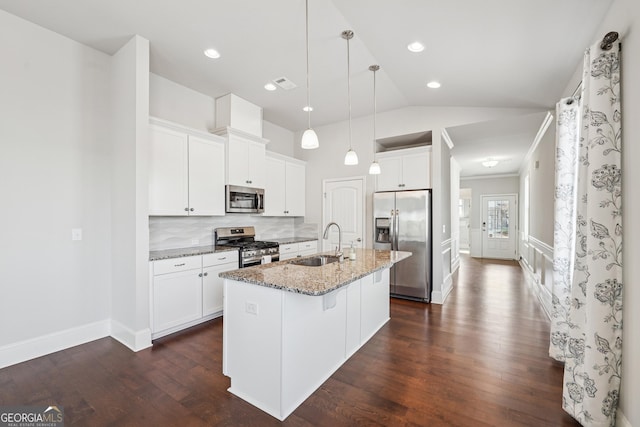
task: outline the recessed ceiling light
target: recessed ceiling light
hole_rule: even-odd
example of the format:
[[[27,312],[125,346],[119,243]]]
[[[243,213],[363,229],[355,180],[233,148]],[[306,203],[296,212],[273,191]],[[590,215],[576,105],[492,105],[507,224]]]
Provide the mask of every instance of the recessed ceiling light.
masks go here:
[[[421,43],[417,41],[413,41],[415,42],[409,43],[407,47],[409,51],[416,53],[422,52],[425,48],[425,46]]]
[[[436,81],[432,81],[428,83],[427,82],[427,87],[434,89],[440,88],[441,86],[442,85],[438,82]]]
[[[309,112],[313,111],[313,107],[311,106],[305,106],[304,108],[303,106],[303,111],[308,112]]]
[[[264,88],[268,91],[275,91],[277,88],[278,87],[274,84],[270,82],[266,84],[265,83]]]
[[[216,50],[212,48],[209,48],[204,51],[205,56],[214,59],[220,58],[220,53]]]
[[[481,162],[484,167],[490,168],[495,167],[499,162],[500,161],[493,159],[489,158]]]

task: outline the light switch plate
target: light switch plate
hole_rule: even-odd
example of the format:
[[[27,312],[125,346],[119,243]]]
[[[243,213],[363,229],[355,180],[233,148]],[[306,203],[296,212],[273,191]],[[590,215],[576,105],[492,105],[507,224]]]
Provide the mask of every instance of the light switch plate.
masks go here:
[[[80,228],[75,228],[71,230],[71,237],[72,241],[81,241],[82,239],[82,229]]]

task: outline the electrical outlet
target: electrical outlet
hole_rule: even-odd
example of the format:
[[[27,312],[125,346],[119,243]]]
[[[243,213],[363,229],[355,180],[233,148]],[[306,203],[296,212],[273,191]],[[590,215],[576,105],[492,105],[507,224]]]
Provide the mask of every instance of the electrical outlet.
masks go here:
[[[71,230],[71,237],[72,241],[81,241],[82,239],[82,229],[80,228],[75,228]]]
[[[245,301],[245,311],[250,314],[255,315],[259,314],[258,313],[258,304],[256,303],[247,301],[246,303]]]

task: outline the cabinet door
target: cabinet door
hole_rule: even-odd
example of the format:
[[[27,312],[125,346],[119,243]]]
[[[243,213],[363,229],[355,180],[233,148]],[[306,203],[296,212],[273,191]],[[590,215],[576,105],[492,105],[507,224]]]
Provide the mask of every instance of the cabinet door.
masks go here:
[[[286,181],[285,185],[286,191],[286,214],[289,216],[305,216],[305,184],[306,166],[295,163],[286,162]]]
[[[264,143],[249,142],[247,155],[248,157],[248,173],[249,181],[248,186],[256,188],[265,188],[266,166],[266,147]]]
[[[149,163],[148,167],[149,177],[149,215],[159,215],[170,216],[187,214],[188,206],[188,160],[187,135],[182,133],[156,126],[151,125],[149,143]]]
[[[202,293],[203,297],[202,302],[202,306],[203,316],[214,314],[223,311],[223,291],[224,279],[218,277],[219,273],[227,271],[234,270],[238,268],[237,262],[224,264],[203,268],[202,289]]]
[[[267,157],[266,160],[267,167],[269,171],[265,179],[265,205],[264,216],[284,216],[286,209],[286,197],[285,195],[286,189],[285,185],[286,181],[286,174],[285,161],[283,160]]]
[[[401,189],[424,189],[431,188],[430,177],[431,163],[430,152],[421,153],[403,156],[403,162],[402,167],[403,175],[402,182],[404,185]]]
[[[232,185],[245,186],[245,187],[250,186],[249,182],[249,163],[247,158],[249,141],[230,134],[227,143],[227,183]]]
[[[191,136],[189,136],[189,215],[225,215],[224,160],[224,145],[222,144]]]
[[[290,259],[297,257],[298,253],[298,244],[296,243],[291,244],[280,245],[279,247],[279,251],[280,261]]]
[[[198,319],[202,317],[202,280],[200,276],[201,269],[191,270],[154,276],[153,281],[153,332],[159,332]]]
[[[377,177],[377,191],[393,191],[402,190],[401,184],[402,168],[402,157],[379,157],[378,162],[382,171]]]

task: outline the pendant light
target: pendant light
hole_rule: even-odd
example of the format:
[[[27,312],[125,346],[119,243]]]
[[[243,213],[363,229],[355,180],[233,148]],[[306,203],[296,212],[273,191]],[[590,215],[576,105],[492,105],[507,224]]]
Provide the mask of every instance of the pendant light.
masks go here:
[[[350,72],[350,59],[349,40],[353,38],[354,34],[352,30],[346,30],[341,33],[342,37],[347,41],[347,66],[348,88],[348,98],[349,120],[349,149],[345,156],[344,163],[346,165],[358,165],[358,158],[356,152],[352,148],[352,135],[351,112],[351,95]]]
[[[369,169],[369,174],[376,175],[381,173],[381,169],[379,164],[376,160],[376,114],[377,110],[376,105],[376,71],[380,70],[380,65],[370,65],[369,70],[373,72],[373,104],[374,108],[373,119],[373,161]]]
[[[311,117],[310,90],[309,63],[309,29],[308,6],[308,0],[306,0],[305,5],[306,33],[306,80],[307,98],[306,109],[308,116],[308,127],[302,135],[301,146],[304,149],[314,149],[319,147],[319,141],[316,132],[311,127],[311,122],[310,115]]]

